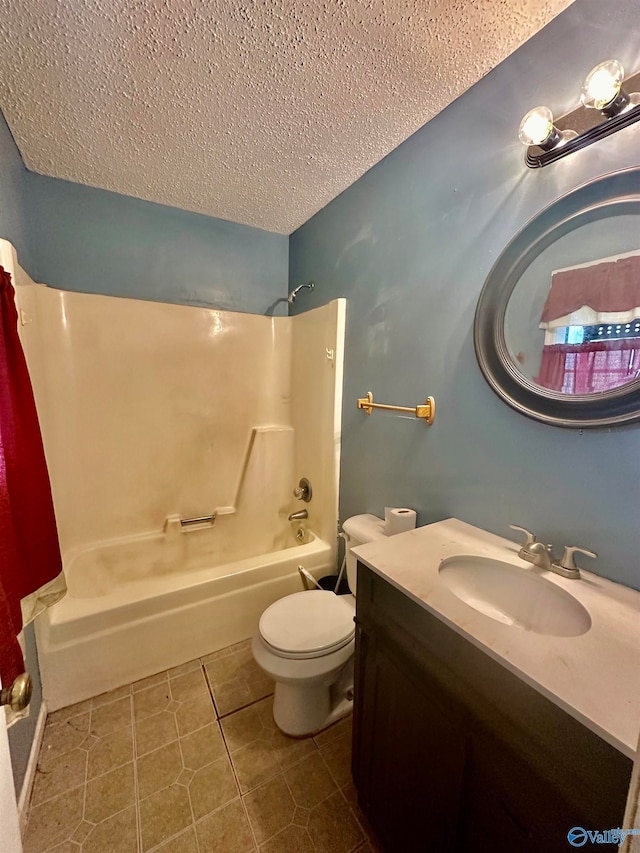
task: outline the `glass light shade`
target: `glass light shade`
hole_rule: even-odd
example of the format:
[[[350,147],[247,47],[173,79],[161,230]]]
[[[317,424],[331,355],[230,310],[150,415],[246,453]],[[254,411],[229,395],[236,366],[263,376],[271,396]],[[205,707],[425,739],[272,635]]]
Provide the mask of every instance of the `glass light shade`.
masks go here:
[[[624,68],[617,60],[608,60],[595,66],[586,77],[582,86],[581,95],[581,101],[584,106],[601,110],[618,97],[624,77]]]
[[[552,133],[554,128],[552,112],[546,106],[538,106],[528,112],[523,118],[520,124],[518,134],[520,141],[527,146],[543,144],[549,137]]]

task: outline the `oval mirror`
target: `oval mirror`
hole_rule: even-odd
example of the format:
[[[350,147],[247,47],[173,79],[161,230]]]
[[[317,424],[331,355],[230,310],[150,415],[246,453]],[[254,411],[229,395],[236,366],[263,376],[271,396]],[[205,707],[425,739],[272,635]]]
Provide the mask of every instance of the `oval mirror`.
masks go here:
[[[474,327],[474,343],[479,366],[492,389],[508,404],[526,416],[557,426],[582,428],[628,423],[640,419],[640,168],[610,174],[562,196],[530,221],[505,248],[488,275],[477,305]]]

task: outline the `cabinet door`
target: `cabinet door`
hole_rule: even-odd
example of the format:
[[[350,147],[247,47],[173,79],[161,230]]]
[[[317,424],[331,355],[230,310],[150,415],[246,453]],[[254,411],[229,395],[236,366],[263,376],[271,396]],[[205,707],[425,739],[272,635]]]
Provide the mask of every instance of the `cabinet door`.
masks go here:
[[[546,810],[543,806],[535,817],[531,816],[529,807],[540,806],[540,792],[536,791],[529,773],[505,752],[504,744],[494,743],[491,750],[488,742],[476,740],[470,745],[465,766],[463,792],[458,819],[458,836],[455,847],[458,853],[515,853],[538,853],[556,850],[557,846],[542,845],[533,828],[545,817]],[[567,850],[567,826],[561,839],[563,852]],[[533,794],[533,803],[524,801]]]
[[[362,660],[361,682],[367,711],[359,735],[360,741],[355,773],[362,807],[388,850],[406,853],[445,853],[454,849],[464,755],[461,731],[421,680],[414,679],[387,649],[375,648],[364,634],[363,642],[368,652]]]
[[[460,811],[458,821],[458,836],[456,848],[459,853],[515,853],[565,853],[570,848],[567,837],[568,830],[575,825],[591,827],[588,816],[574,807],[566,798],[562,790],[555,789],[550,778],[542,778],[513,746],[487,731],[481,732],[475,731],[468,746]]]

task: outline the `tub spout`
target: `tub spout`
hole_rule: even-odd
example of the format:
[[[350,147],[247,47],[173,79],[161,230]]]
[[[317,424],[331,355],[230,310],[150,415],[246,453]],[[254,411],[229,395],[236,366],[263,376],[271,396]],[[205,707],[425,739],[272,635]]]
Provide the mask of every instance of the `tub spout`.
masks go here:
[[[291,513],[288,517],[288,521],[299,520],[303,520],[308,518],[308,511],[305,509],[299,511]]]

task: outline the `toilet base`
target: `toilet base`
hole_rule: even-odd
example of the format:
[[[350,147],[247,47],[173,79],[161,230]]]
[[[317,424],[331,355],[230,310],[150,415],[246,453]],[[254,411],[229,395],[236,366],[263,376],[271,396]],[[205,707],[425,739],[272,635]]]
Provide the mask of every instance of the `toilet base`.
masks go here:
[[[342,669],[337,680],[330,686],[321,685],[315,686],[299,686],[277,681],[274,695],[273,716],[275,723],[282,732],[292,737],[301,737],[310,736],[349,715],[353,707],[353,656]]]

